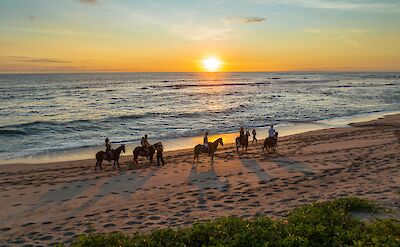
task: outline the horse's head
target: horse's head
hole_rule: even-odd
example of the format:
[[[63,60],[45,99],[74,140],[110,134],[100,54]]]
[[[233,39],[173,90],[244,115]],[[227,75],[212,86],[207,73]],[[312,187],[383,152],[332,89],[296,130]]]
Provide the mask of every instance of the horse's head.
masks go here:
[[[161,151],[162,153],[163,149],[163,146],[161,142],[156,142],[158,143],[154,144],[155,148],[157,151]]]
[[[221,138],[217,139],[220,141],[218,142],[222,145],[221,146],[225,145],[223,143],[223,139]]]
[[[125,149],[125,145],[123,143],[121,146],[121,150],[122,150],[124,154],[126,150]]]

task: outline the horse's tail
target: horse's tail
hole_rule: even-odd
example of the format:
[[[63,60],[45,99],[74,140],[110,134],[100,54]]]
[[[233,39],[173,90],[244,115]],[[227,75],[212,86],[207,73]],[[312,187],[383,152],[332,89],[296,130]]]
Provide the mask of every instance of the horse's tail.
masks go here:
[[[137,163],[138,152],[136,147],[133,151],[133,163]]]
[[[103,154],[104,152],[102,151],[98,151],[100,152],[97,152],[95,156],[96,158],[95,171],[97,167],[99,164],[100,164],[103,159]]]

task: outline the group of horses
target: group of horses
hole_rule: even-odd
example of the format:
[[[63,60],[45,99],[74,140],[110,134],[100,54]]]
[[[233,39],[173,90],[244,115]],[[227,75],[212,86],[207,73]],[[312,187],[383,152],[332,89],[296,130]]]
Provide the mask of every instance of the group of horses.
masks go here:
[[[115,149],[108,153],[104,151],[100,151],[96,153],[96,162],[95,169],[96,171],[98,166],[101,170],[103,160],[113,161],[113,170],[117,164],[120,169],[119,160],[121,152],[125,153],[125,146],[123,143],[121,146]],[[162,153],[163,147],[161,142],[158,142],[146,148],[140,146],[136,147],[133,151],[133,163],[139,166],[138,160],[138,156],[148,157],[150,161],[150,165],[152,164],[154,155],[156,151]],[[213,142],[208,142],[208,149],[205,145],[199,144],[194,147],[194,154],[193,163],[198,162],[199,160],[199,155],[202,153],[208,153],[213,164],[214,160],[214,155],[219,145],[223,146],[223,138],[219,138]],[[239,147],[242,147],[242,152],[248,148],[249,144],[249,138],[250,134],[248,129],[243,137],[237,137],[235,141],[236,145],[237,152],[239,152]],[[266,149],[269,153],[271,149],[274,152],[277,146],[277,141],[278,133],[276,133],[276,138],[267,137],[264,142],[262,153]]]
[[[241,147],[243,152],[244,150],[247,151],[249,144],[249,139],[250,133],[248,129],[242,137],[240,137],[240,136],[235,139],[235,141],[237,152],[239,152],[239,147]],[[271,151],[269,150],[275,151],[277,144],[278,132],[276,132],[276,136],[275,138],[269,137],[266,138],[264,142],[262,152],[264,153],[265,148],[269,153]]]
[[[125,153],[125,145],[123,144],[117,148],[113,150],[109,151],[111,152],[100,151],[96,153],[96,160],[95,169],[96,171],[98,166],[101,170],[102,168],[102,164],[103,160],[113,161],[113,169],[115,169],[116,164],[120,169],[119,161],[119,157],[120,159],[121,152]],[[157,152],[155,151],[163,153],[163,146],[161,142],[158,142],[152,145],[151,145],[147,148],[140,146],[136,147],[133,151],[133,163],[137,165],[138,166],[139,165],[138,158],[140,156],[144,157],[148,157],[150,161],[150,164],[152,164],[154,155]]]

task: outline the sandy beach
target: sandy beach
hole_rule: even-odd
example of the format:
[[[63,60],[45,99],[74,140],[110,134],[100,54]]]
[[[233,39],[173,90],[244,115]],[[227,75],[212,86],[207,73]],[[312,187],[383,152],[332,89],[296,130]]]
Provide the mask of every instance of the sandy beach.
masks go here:
[[[192,150],[171,151],[164,154],[166,165],[162,167],[148,166],[148,160],[140,159],[142,167],[130,171],[127,165],[133,161],[131,156],[123,156],[120,170],[114,170],[107,162],[104,170],[94,172],[94,160],[86,160],[41,164],[9,164],[0,166],[0,238],[1,246],[47,245],[63,242],[69,244],[80,233],[95,231],[101,232],[120,231],[125,232],[146,231],[166,227],[185,227],[199,220],[228,216],[251,217],[262,214],[275,218],[284,216],[291,209],[304,204],[347,196],[354,196],[375,200],[393,211],[394,218],[400,218],[400,115],[390,115],[376,120],[352,124],[350,128],[339,128],[319,130],[280,138],[276,153],[261,153],[263,140],[250,146],[247,152],[237,152],[231,143],[216,152],[214,165],[210,163],[208,155],[201,156],[200,162],[194,165]]]

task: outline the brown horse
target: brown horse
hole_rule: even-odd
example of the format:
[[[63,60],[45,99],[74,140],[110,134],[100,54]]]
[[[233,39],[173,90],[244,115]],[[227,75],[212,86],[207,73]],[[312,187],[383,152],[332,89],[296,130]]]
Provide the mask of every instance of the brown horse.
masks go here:
[[[162,144],[163,143],[159,142],[149,146],[148,153],[147,150],[141,146],[136,147],[133,151],[133,160],[134,164],[139,165],[138,160],[138,156],[147,157],[149,157],[150,162],[150,166],[152,164],[155,151],[161,147],[162,149]]]
[[[264,149],[265,149],[269,152],[270,148],[271,149],[275,152],[277,145],[278,132],[276,132],[276,138],[273,138],[267,137],[264,142],[263,148],[263,152],[264,154]]]
[[[109,151],[111,155],[110,159],[108,156],[110,155],[108,153],[104,151],[100,151],[96,153],[96,161],[95,170],[97,170],[97,166],[99,166],[100,169],[102,169],[101,165],[103,160],[106,160],[108,157],[110,161],[112,160],[114,161],[113,165],[113,169],[114,169],[116,164],[118,165],[118,168],[120,168],[119,161],[121,151],[125,153],[125,145],[122,144],[121,146],[114,150]]]
[[[211,143],[209,143],[209,146],[210,150],[207,149],[204,145],[200,144],[196,145],[194,148],[194,157],[193,164],[197,158],[197,163],[200,153],[209,153],[209,154],[211,157],[211,162],[214,162],[214,154],[219,144],[222,146],[223,146],[223,140],[224,139],[220,138],[215,141]]]
[[[237,152],[239,152],[239,147],[242,147],[242,153],[244,148],[246,149],[246,153],[247,152],[248,144],[249,143],[248,139],[250,135],[249,131],[247,130],[245,135],[243,136],[242,141],[240,137],[237,137],[236,140],[236,144]]]

